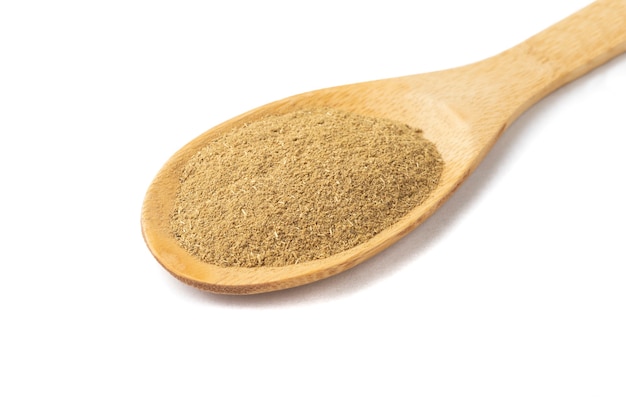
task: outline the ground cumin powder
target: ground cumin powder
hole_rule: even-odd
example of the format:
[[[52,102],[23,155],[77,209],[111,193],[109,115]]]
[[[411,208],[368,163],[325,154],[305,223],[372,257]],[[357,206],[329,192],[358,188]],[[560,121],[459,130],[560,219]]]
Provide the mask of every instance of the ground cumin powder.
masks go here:
[[[282,266],[324,258],[363,243],[392,224],[425,199],[438,184],[444,163],[435,146],[423,137],[421,131],[388,120],[366,117],[332,109],[312,109],[267,117],[239,127],[209,143],[188,161],[182,172],[179,188],[170,220],[172,233],[183,248],[203,261],[220,266]]]

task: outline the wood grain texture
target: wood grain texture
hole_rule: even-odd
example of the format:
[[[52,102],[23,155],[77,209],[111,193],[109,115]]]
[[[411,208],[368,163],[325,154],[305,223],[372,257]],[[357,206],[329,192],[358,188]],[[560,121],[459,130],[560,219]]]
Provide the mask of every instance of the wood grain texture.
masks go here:
[[[147,191],[141,215],[142,232],[147,245],[155,257],[171,274],[187,284],[216,293],[247,294],[273,291],[306,284],[328,277],[352,267],[378,253],[410,232],[441,206],[479,164],[498,138],[515,119],[536,102],[561,86],[577,78],[626,50],[626,0],[599,0],[519,45],[491,58],[455,69],[330,88],[302,94],[271,103],[234,118],[209,130],[180,149],[162,168]],[[193,257],[178,245],[169,228],[169,216],[175,200],[180,173],[187,160],[207,143],[239,124],[252,121],[269,114],[284,114],[298,109],[327,106],[368,116],[391,119],[422,129],[426,137],[435,143],[446,164],[439,186],[426,201],[396,223],[363,244],[325,259],[285,267],[225,268],[204,263]]]

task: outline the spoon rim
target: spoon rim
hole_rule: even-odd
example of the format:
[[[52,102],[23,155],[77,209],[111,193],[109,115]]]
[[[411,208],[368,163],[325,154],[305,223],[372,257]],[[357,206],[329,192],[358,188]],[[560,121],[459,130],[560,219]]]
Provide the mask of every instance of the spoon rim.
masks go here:
[[[192,255],[178,244],[169,226],[169,216],[172,211],[182,169],[189,158],[208,143],[233,127],[271,114],[278,115],[297,110],[324,107],[343,109],[340,101],[335,105],[330,104],[321,106],[314,97],[323,97],[330,92],[335,97],[348,85],[301,94],[264,105],[228,120],[208,130],[179,149],[163,166],[147,190],[142,207],[141,224],[143,238],[153,256],[170,274],[186,284],[215,293],[226,294],[251,294],[281,290],[314,282],[337,274],[351,268],[382,251],[412,231],[438,209],[464,179],[450,178],[452,173],[445,158],[438,187],[430,193],[422,203],[414,207],[396,222],[361,244],[327,257],[283,266],[225,267],[207,263]]]

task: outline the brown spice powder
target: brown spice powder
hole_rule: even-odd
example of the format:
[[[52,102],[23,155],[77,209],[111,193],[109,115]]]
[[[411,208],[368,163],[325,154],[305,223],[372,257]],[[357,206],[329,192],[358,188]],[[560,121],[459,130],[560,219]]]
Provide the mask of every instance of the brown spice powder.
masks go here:
[[[437,187],[444,163],[435,146],[423,137],[421,131],[388,120],[366,117],[332,109],[312,109],[267,117],[239,127],[209,143],[187,162],[180,178],[180,186],[170,221],[172,233],[183,248],[203,261],[220,266],[282,266],[324,258],[361,244],[391,225],[424,200]]]

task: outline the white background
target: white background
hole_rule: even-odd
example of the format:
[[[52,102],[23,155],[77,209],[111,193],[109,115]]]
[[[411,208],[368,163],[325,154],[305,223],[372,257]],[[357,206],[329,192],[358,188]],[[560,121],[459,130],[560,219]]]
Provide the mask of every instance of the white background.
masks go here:
[[[306,287],[257,296],[239,297],[204,294],[175,280],[156,263],[142,241],[139,223],[142,198],[155,173],[176,150],[210,127],[250,109],[293,94],[324,87],[448,68],[482,59],[502,51],[588,4],[587,0],[505,2],[490,0],[315,2],[72,1],[3,1],[0,9],[0,416],[212,415],[217,416],[358,416],[626,416],[626,229],[624,193],[626,142],[626,56],[620,57],[553,94],[528,111],[507,131],[478,170],[432,218],[393,248],[344,274]]]

